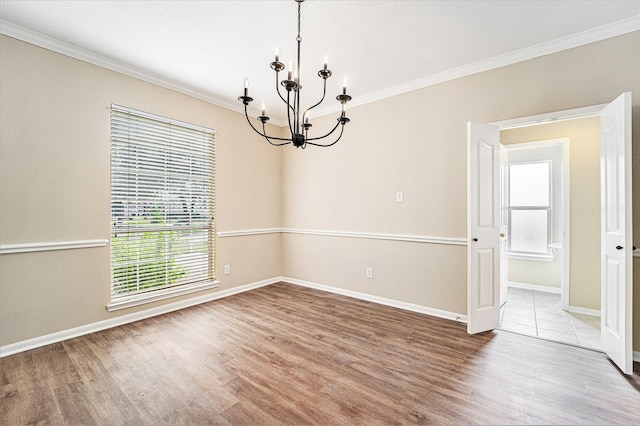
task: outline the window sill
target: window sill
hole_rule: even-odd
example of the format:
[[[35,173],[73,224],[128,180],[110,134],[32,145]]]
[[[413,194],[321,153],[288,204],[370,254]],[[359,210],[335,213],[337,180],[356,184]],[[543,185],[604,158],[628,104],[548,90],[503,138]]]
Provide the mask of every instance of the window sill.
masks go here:
[[[517,260],[536,261],[553,262],[556,257],[552,254],[531,254],[513,253],[509,253],[508,256],[509,259]]]
[[[146,293],[114,299],[106,306],[107,310],[111,312],[128,308],[142,305],[179,296],[197,292],[218,287],[220,285],[220,281],[208,281],[189,285],[180,286],[163,290],[158,290]]]

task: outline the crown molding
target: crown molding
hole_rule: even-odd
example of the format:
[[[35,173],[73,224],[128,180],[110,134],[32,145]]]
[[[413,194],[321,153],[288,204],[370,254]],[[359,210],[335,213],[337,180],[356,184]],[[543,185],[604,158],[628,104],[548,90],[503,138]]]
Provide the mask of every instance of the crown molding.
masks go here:
[[[640,30],[640,15],[606,25],[540,44],[455,68],[356,97],[350,103],[350,108],[363,105],[419,89],[505,66],[566,50]],[[244,113],[244,109],[238,104],[177,81],[87,50],[28,29],[0,18],[0,33],[38,46],[163,87],[170,89],[236,112]],[[328,105],[316,110],[316,115],[321,116],[341,112],[339,107]],[[286,120],[273,117],[271,123],[281,127],[286,125]]]
[[[640,30],[640,15],[639,15],[579,33],[494,57],[434,74],[367,94],[355,97],[349,104],[350,108],[363,105],[412,91],[464,77],[517,63],[589,44]],[[330,106],[316,109],[316,116],[326,115],[340,111],[340,107]]]
[[[236,102],[232,102],[186,84],[146,70],[82,48],[12,23],[0,18],[0,33],[19,40],[89,63],[175,91],[236,112],[244,113],[244,109]]]

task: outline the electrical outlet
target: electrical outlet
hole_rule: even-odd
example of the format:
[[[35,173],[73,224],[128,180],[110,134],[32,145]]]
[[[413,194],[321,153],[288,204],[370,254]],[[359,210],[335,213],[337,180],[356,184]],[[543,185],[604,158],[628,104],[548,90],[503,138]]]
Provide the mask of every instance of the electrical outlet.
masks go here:
[[[403,192],[396,192],[396,202],[403,202]]]
[[[229,275],[230,273],[230,265],[224,265],[224,273],[225,275]]]
[[[373,269],[370,267],[369,266],[366,270],[366,274],[367,278],[373,278]]]

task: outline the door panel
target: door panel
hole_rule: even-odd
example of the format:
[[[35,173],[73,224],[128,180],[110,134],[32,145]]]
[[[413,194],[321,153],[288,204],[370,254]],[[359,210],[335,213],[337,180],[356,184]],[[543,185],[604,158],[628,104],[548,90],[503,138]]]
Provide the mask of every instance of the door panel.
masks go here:
[[[633,374],[632,347],[632,232],[631,155],[631,92],[623,94],[601,111],[601,190],[602,206],[601,210],[602,280],[602,342],[605,352],[625,374]]]
[[[500,192],[500,159],[499,128],[485,124],[468,122],[468,269],[467,324],[469,333],[477,333],[499,327],[500,289],[500,212],[499,208]]]

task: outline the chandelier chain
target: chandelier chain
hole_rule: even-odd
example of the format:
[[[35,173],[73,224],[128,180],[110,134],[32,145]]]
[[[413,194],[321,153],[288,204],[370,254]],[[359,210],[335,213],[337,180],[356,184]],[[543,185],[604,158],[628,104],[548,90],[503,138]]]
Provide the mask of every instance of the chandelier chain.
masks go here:
[[[299,42],[302,40],[301,35],[301,2],[298,2],[298,23],[297,32],[298,32],[296,40]]]

